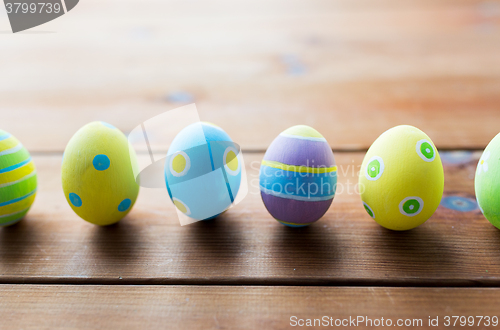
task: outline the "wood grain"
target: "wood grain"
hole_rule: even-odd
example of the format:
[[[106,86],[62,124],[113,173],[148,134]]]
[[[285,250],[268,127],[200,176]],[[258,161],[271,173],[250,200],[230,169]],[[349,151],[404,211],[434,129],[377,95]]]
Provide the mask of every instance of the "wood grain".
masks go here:
[[[66,16],[20,35],[0,34],[3,46],[0,63],[0,126],[15,135],[32,151],[62,151],[77,129],[94,120],[106,120],[127,132],[149,118],[187,103],[196,102],[201,119],[219,124],[246,150],[264,150],[281,131],[295,124],[310,124],[324,135],[335,150],[365,150],[382,132],[397,124],[412,124],[425,131],[440,148],[481,149],[498,133],[500,87],[500,2],[468,0],[455,1],[321,0],[301,1],[297,0],[215,1],[163,1],[86,0]],[[0,29],[8,30],[7,17],[2,17]]]
[[[394,232],[383,229],[366,214],[354,189],[357,181],[356,173],[363,157],[363,153],[335,153],[339,168],[339,190],[332,206],[323,219],[306,229],[290,229],[274,221],[266,210],[258,193],[256,177],[263,154],[256,153],[245,155],[251,190],[245,200],[216,220],[180,227],[175,211],[164,190],[142,189],[137,203],[131,213],[116,226],[102,228],[87,223],[76,216],[65,201],[60,182],[61,155],[34,156],[40,181],[37,199],[28,217],[16,226],[0,229],[0,283],[147,284],[215,284],[294,285],[381,285],[404,286],[500,286],[500,232],[481,215],[480,211],[462,212],[440,206],[434,216],[425,224],[408,232]],[[443,153],[442,158],[448,162],[445,166],[445,195],[473,198],[473,176],[479,153]]]
[[[299,319],[320,319],[324,317],[343,320],[360,316],[374,320],[383,317],[386,323],[389,318],[394,325],[400,319],[415,322],[422,319],[423,328],[428,328],[429,316],[439,319],[439,329],[448,329],[444,326],[445,316],[474,316],[478,315],[498,316],[498,305],[500,301],[500,289],[412,288],[364,288],[292,287],[170,286],[76,286],[0,285],[0,306],[3,313],[2,324],[3,328],[44,329],[73,329],[77,328],[108,329],[257,329],[289,329],[291,325],[290,318],[295,315]],[[360,323],[360,328],[374,328],[364,323]],[[490,328],[482,325],[469,328]],[[351,325],[339,328],[355,328]],[[416,326],[403,328],[420,328]]]

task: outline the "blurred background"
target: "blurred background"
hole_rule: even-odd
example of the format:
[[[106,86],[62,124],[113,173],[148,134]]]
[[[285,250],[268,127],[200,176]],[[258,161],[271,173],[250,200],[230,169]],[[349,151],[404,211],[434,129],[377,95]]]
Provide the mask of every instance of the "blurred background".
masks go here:
[[[81,0],[75,9],[60,18],[25,32],[12,34],[5,9],[0,10],[0,127],[12,133],[32,151],[61,152],[72,135],[83,125],[94,120],[107,121],[127,133],[142,122],[162,112],[195,102],[202,120],[219,124],[245,150],[264,150],[281,131],[295,124],[307,124],[319,130],[336,150],[364,150],[385,130],[399,124],[412,124],[425,131],[440,148],[482,149],[500,130],[500,2],[467,0],[258,0],[246,1],[224,0]]]

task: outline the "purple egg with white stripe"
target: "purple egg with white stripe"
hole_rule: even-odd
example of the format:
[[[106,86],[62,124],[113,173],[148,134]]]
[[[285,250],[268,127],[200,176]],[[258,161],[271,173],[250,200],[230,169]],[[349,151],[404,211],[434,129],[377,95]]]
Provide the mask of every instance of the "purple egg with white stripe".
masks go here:
[[[309,126],[299,125],[290,128],[281,133],[272,143],[268,149],[261,164],[260,175],[260,188],[263,201],[267,209],[275,219],[286,226],[295,227],[303,227],[318,221],[329,209],[335,196],[337,180],[337,169],[333,153],[325,138],[317,131]]]

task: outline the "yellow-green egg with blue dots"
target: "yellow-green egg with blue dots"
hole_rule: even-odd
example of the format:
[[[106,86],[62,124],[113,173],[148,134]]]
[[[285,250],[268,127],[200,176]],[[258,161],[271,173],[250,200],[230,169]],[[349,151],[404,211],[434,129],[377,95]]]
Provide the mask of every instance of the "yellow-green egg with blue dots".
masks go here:
[[[475,191],[478,204],[481,211],[491,224],[500,229],[500,148],[500,133],[488,144],[479,161],[476,172],[475,181]]]
[[[359,188],[363,205],[369,216],[382,226],[389,229],[400,231],[412,229],[426,222],[434,213],[440,204],[444,188],[444,172],[440,157],[436,147],[426,134],[414,126],[403,125],[392,128],[384,133],[372,144],[365,157],[360,170],[359,181]]]
[[[6,226],[14,224],[21,220],[28,212],[34,201],[37,190],[37,174],[35,166],[28,150],[12,135],[0,129],[0,226]]]
[[[69,142],[64,152],[62,166],[62,183],[65,196],[69,204],[75,213],[83,219],[94,224],[104,226],[116,223],[129,213],[136,201],[139,191],[139,186],[136,182],[134,173],[138,173],[138,165],[137,158],[126,137],[119,129],[105,122],[93,122],[86,125],[76,132]]]

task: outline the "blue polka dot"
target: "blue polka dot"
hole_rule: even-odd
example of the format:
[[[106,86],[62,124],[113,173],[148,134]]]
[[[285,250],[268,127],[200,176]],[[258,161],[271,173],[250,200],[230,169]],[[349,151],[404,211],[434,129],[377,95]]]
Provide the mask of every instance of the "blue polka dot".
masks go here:
[[[108,169],[110,165],[110,161],[108,157],[106,155],[100,154],[102,155],[96,155],[93,160],[93,165],[95,169],[99,171],[103,171]]]
[[[128,210],[130,208],[131,204],[131,200],[129,199],[125,199],[119,204],[118,209],[120,212],[124,212]]]
[[[70,202],[76,207],[81,207],[82,205],[82,201],[80,197],[76,194],[74,193],[70,193],[69,196]]]
[[[447,208],[450,209],[463,212],[467,212],[474,211],[478,209],[478,206],[475,200],[458,196],[449,196],[444,198],[443,197],[441,204],[442,205]]]
[[[101,124],[111,129],[116,129],[116,127],[108,123],[101,121]]]

